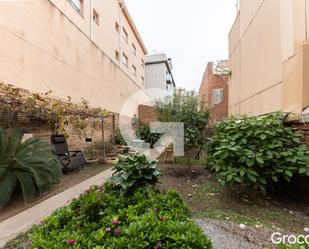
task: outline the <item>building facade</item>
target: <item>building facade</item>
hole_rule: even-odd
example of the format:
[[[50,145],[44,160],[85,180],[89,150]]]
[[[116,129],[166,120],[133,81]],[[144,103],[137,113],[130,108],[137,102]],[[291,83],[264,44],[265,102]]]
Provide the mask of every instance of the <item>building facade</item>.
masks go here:
[[[269,112],[280,111],[291,112],[290,119],[297,120],[303,119],[306,109],[309,105],[309,0],[252,0],[248,1],[244,0],[240,0],[238,15],[229,34],[229,66],[231,70],[231,79],[229,83],[229,114],[239,114],[262,115]]]
[[[210,109],[211,118],[210,123],[213,124],[217,122],[225,119],[228,115],[228,90],[229,70],[227,69],[228,61],[224,60],[225,61],[220,61],[216,64],[213,62],[209,62],[205,71],[200,87],[199,92],[199,96],[200,100],[204,105]]]
[[[161,53],[157,53],[159,54],[155,54],[146,56],[145,63],[146,68],[145,69],[145,88],[148,89],[154,88],[156,89],[160,89],[166,91],[171,94],[172,94],[176,86],[172,72],[173,67],[172,62],[172,60],[165,55],[167,54]]]
[[[0,1],[0,8],[0,81],[35,92],[46,92],[51,90],[54,97],[65,99],[71,95],[73,102],[79,102],[82,98],[89,101],[90,106],[104,108],[112,112],[119,113],[127,98],[137,91],[144,89],[145,68],[144,59],[147,51],[124,2],[119,0],[41,0],[37,1]]]

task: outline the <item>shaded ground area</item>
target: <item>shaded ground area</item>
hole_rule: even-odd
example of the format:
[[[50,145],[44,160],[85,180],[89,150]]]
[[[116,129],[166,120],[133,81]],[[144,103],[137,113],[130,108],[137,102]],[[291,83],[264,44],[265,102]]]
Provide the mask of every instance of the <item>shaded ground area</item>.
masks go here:
[[[261,193],[247,189],[239,188],[230,189],[221,187],[219,183],[207,170],[200,166],[192,166],[191,169],[187,166],[167,164],[161,164],[160,167],[164,175],[160,179],[159,189],[174,189],[178,191],[189,205],[193,213],[196,218],[206,218],[230,221],[240,224],[245,224],[257,229],[262,228],[268,228],[273,231],[282,231],[299,233],[303,233],[303,228],[309,225],[308,206],[308,199],[292,200],[284,199],[276,197],[265,196]]]
[[[110,165],[96,164],[88,164],[83,169],[78,172],[67,175],[63,175],[61,178],[60,183],[54,186],[46,193],[36,197],[31,201],[27,203],[24,203],[21,193],[15,193],[10,203],[0,210],[0,222],[10,217],[15,215],[20,212],[25,210],[61,192],[91,177],[96,175],[110,167]]]

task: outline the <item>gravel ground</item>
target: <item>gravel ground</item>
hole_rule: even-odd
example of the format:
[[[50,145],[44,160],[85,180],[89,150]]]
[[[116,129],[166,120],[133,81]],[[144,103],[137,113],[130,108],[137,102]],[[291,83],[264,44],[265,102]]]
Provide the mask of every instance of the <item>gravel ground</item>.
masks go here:
[[[214,249],[259,249],[266,246],[269,246],[270,242],[271,231],[246,227],[244,230],[240,228],[240,226],[232,223],[214,220],[204,219],[195,219],[196,223],[200,226],[213,242]]]

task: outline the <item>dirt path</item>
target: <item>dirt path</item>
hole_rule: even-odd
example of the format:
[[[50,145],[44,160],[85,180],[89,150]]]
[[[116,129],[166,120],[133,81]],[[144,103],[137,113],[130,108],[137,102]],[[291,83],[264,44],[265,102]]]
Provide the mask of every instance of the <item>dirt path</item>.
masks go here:
[[[270,240],[271,232],[266,230],[254,229],[247,227],[243,230],[238,225],[227,222],[220,221],[207,219],[195,219],[196,222],[203,230],[209,237],[213,243],[214,249],[259,249],[271,245]]]

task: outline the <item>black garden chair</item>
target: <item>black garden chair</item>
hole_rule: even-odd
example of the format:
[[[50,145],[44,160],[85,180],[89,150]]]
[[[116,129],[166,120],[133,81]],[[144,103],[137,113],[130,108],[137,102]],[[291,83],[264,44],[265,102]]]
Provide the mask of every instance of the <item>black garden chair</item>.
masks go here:
[[[69,151],[69,150],[66,139],[64,135],[60,135],[54,134],[52,135],[51,136],[51,142],[54,148],[54,152],[58,157],[63,166],[62,170],[64,174],[80,170],[86,163],[86,160],[81,150]]]

